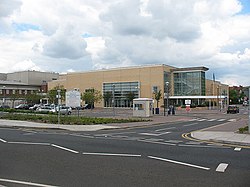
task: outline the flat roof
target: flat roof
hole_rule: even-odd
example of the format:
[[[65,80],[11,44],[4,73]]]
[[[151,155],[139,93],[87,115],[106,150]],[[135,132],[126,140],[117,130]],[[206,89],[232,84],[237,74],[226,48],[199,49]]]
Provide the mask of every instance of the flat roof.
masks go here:
[[[208,71],[209,69],[209,68],[202,66],[200,67],[194,67],[180,68],[176,68],[171,70],[171,72],[178,72],[182,71],[182,72],[197,71]]]
[[[154,67],[162,67],[160,66],[168,67],[174,69],[175,69],[177,68],[169,65],[163,64],[151,64],[149,65],[134,66],[120,67],[119,67],[107,69],[106,68],[104,69],[91,70],[87,71],[72,72],[66,73],[69,74],[85,73],[91,72],[95,72],[110,71],[120,70],[133,69],[143,68]]]
[[[169,99],[223,99],[228,97],[223,95],[219,95],[217,96],[169,96]]]

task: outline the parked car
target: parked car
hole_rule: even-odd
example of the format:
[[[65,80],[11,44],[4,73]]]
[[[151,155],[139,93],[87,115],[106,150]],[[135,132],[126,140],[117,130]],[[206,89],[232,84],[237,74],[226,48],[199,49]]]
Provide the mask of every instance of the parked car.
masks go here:
[[[40,104],[36,104],[30,107],[29,106],[29,110],[35,110],[41,106]]]
[[[1,105],[0,108],[3,109],[9,109],[11,107],[7,105]]]
[[[72,108],[68,106],[60,106],[60,114],[66,115],[70,115],[72,112]],[[59,109],[58,110],[58,106],[56,107],[51,108],[50,112],[55,113],[57,113]]]
[[[17,109],[28,110],[30,106],[27,104],[21,104],[19,105],[18,105],[14,108]]]
[[[90,104],[85,104],[83,107],[83,109],[91,109],[92,108],[93,110],[94,106]]]
[[[50,106],[41,106],[37,108],[36,111],[39,112],[46,112],[44,113],[49,112],[50,112],[51,108]]]
[[[227,110],[227,114],[232,113],[236,113],[234,114],[239,113],[239,107],[235,105],[229,105]]]
[[[249,101],[244,101],[243,104],[243,106],[248,106],[249,105]]]

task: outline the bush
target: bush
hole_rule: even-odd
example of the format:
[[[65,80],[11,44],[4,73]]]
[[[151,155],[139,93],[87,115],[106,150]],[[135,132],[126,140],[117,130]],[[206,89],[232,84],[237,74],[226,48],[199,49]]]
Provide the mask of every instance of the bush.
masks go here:
[[[241,128],[239,128],[239,133],[243,133],[241,134],[248,132],[248,126]]]
[[[148,121],[150,120],[138,119],[123,119],[103,118],[95,118],[85,117],[69,116],[65,115],[60,117],[60,122],[61,124],[74,125],[86,125],[99,124],[118,123],[141,122],[144,121]],[[13,114],[8,113],[1,116],[0,115],[0,119],[18,120],[25,121],[30,121],[46,123],[57,124],[58,122],[58,117],[57,115],[49,114],[25,114],[11,113]]]

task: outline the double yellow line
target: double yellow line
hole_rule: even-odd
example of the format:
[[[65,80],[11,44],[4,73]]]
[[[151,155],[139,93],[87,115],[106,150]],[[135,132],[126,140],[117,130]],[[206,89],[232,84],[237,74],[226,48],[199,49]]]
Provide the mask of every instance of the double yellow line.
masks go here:
[[[183,133],[182,136],[182,138],[193,141],[201,142],[206,143],[213,144],[221,146],[231,147],[244,148],[250,149],[250,146],[240,145],[228,143],[222,143],[214,141],[205,140],[201,140],[197,139],[191,137],[191,133],[195,131],[193,131],[188,133]]]

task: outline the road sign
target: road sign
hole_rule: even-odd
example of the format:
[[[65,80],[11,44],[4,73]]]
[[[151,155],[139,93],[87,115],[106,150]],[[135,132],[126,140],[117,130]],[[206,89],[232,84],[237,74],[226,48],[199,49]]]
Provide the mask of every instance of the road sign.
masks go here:
[[[71,91],[67,91],[66,94],[66,105],[74,108],[77,107],[79,107],[81,104],[81,99],[80,92],[75,90],[69,90]]]
[[[185,105],[191,105],[191,100],[185,100]]]

